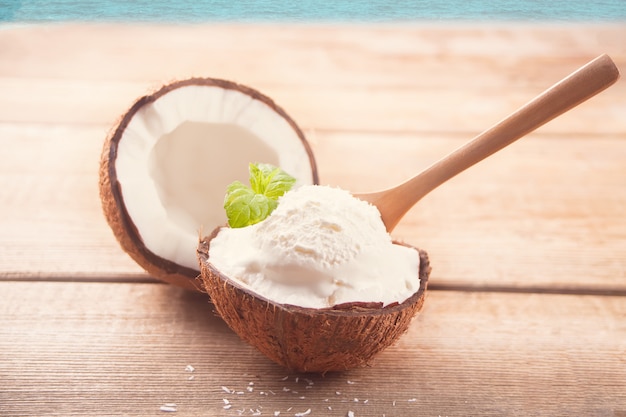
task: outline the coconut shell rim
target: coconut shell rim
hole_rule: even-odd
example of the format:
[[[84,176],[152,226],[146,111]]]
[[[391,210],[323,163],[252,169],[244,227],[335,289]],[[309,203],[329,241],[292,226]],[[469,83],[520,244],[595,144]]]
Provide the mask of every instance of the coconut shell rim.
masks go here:
[[[101,203],[106,220],[124,251],[142,268],[159,280],[190,289],[200,291],[202,287],[196,282],[201,271],[177,263],[156,254],[146,247],[136,226],[128,212],[122,194],[121,184],[118,178],[115,163],[117,156],[119,143],[130,122],[144,106],[153,103],[166,94],[177,89],[190,86],[219,88],[238,91],[266,104],[288,123],[299,139],[308,157],[311,168],[311,177],[313,184],[319,184],[319,177],[317,165],[313,151],[302,130],[288,114],[268,96],[251,87],[223,79],[208,77],[192,77],[186,79],[173,81],[164,85],[152,93],[139,97],[121,117],[107,136],[104,143],[100,163],[100,175],[99,186]],[[122,225],[121,230],[116,230],[118,225]]]
[[[406,243],[393,240],[393,243],[417,250],[420,261],[418,273],[420,281],[419,289],[404,301],[392,303],[385,306],[380,302],[349,302],[336,305],[331,307],[319,308],[304,307],[296,305],[277,302],[257,294],[224,274],[209,261],[210,241],[215,238],[221,229],[228,226],[221,226],[214,229],[211,234],[200,239],[197,252],[201,273],[204,274],[204,268],[208,269],[226,285],[230,285],[245,294],[267,304],[271,308],[282,310],[289,313],[295,313],[308,315],[323,314],[337,316],[350,316],[363,315],[375,316],[395,313],[403,310],[418,302],[426,293],[431,270],[430,261],[426,251]],[[204,285],[202,282],[203,278],[201,274],[197,279],[201,281],[200,285]]]

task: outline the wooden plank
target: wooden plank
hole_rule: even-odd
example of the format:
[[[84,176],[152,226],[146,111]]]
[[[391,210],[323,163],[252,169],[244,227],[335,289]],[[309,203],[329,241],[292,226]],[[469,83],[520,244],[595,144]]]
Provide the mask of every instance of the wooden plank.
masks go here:
[[[121,276],[131,279],[145,277],[145,273],[120,249],[102,214],[98,191],[98,163],[107,128],[101,127],[0,125],[0,143],[3,148],[0,157],[0,278],[82,278],[117,279]]]
[[[621,139],[594,137],[559,137],[537,134],[524,139],[452,180],[428,196],[407,214],[394,233],[395,237],[425,249],[430,253],[434,266],[433,283],[443,285],[573,288],[604,290],[624,290],[626,286],[626,224],[623,217],[626,200],[625,148]],[[0,261],[0,277],[4,279],[143,279],[146,275],[119,247],[102,215],[97,188],[97,169],[106,128],[97,126],[0,125]],[[406,135],[338,132],[318,132],[310,136],[318,162],[322,182],[355,191],[377,190],[404,180],[463,143],[467,138],[451,135]]]
[[[311,72],[329,75],[333,85],[365,85],[392,86],[444,84],[448,78],[447,71],[438,71],[457,60],[467,61],[467,67],[457,69],[467,75],[476,75],[489,68],[496,68],[494,82],[499,82],[508,72],[521,64],[534,81],[549,79],[558,73],[560,66],[573,64],[582,56],[596,57],[600,50],[615,56],[620,61],[626,58],[626,48],[622,41],[625,29],[621,23],[581,24],[487,24],[482,23],[381,25],[281,24],[142,25],[124,24],[84,24],[1,26],[0,51],[7,60],[0,61],[0,77],[13,77],[94,80],[162,80],[164,75],[171,77],[206,73],[267,82],[270,74],[272,82],[304,85],[321,82],[308,76]],[[435,79],[424,79],[410,74],[427,66]],[[555,65],[539,69],[534,66],[535,59]],[[527,77],[512,76],[509,81],[526,83]],[[365,68],[360,65],[378,56],[373,66]],[[348,70],[361,69],[351,75]]]
[[[448,182],[419,202],[405,217],[394,231],[396,237],[427,250],[432,257],[434,282],[475,286],[488,285],[518,287],[551,286],[563,289],[594,286],[618,289],[624,289],[626,274],[624,255],[626,248],[626,224],[622,216],[626,206],[626,173],[622,174],[626,155],[622,140],[593,137],[554,137],[537,133],[512,145]],[[323,181],[357,192],[383,189],[407,179],[465,142],[465,138],[431,135],[376,135],[332,133],[315,141]]]
[[[214,315],[205,297],[162,285],[138,284],[0,283],[3,300],[0,307],[0,408],[3,415],[37,416],[48,415],[157,415],[162,405],[175,402],[178,416],[209,415],[237,416],[240,409],[248,417],[258,410],[264,415],[291,415],[311,409],[311,415],[387,415],[623,415],[626,411],[626,304],[623,297],[466,293],[430,291],[424,310],[398,344],[382,353],[370,368],[323,376],[292,374],[273,364],[243,343]],[[225,410],[225,398],[232,407]]]
[[[623,25],[573,26],[554,27],[514,25],[509,26],[400,26],[396,27],[358,26],[213,26],[38,25],[22,27],[4,27],[0,34],[0,117],[7,122],[86,123],[111,124],[136,98],[171,80],[197,75],[231,79],[259,89],[273,98],[290,113],[301,126],[315,129],[477,132],[487,127],[584,63],[603,52],[610,53],[621,67],[626,67],[626,47],[621,41],[626,35]],[[545,128],[552,132],[626,133],[626,122],[623,117],[626,84],[620,84],[570,115],[566,115]]]
[[[302,128],[309,130],[327,130],[404,132],[440,132],[461,133],[470,137],[489,127],[585,63],[586,59],[581,60],[563,70],[559,75],[540,85],[516,87],[503,84],[493,89],[476,90],[459,86],[459,81],[446,88],[436,86],[392,89],[363,86],[356,88],[317,86],[265,86],[260,83],[248,84],[271,97],[291,115]],[[0,84],[3,94],[0,98],[1,121],[12,123],[63,124],[94,124],[112,126],[136,99],[156,89],[161,84],[108,82],[14,78],[1,78]],[[548,124],[541,130],[557,134],[575,134],[626,135],[626,121],[621,115],[626,107],[626,84],[619,85]],[[460,74],[451,72],[450,76],[464,78]],[[464,66],[463,61],[456,66]]]

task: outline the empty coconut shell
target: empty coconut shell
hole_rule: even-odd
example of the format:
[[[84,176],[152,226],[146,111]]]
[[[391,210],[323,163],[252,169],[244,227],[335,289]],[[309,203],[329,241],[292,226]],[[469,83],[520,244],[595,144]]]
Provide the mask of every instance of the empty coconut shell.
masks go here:
[[[313,154],[302,132],[286,112],[266,96],[251,88],[230,81],[208,78],[193,78],[168,84],[152,94],[139,98],[122,117],[105,141],[100,164],[100,195],[105,216],[114,234],[124,251],[151,275],[160,280],[189,289],[199,290],[196,251],[199,233],[225,223],[223,200],[227,185],[235,180],[246,181],[248,177],[248,165],[252,162],[264,162],[280,166],[303,184],[318,184],[317,170]]]

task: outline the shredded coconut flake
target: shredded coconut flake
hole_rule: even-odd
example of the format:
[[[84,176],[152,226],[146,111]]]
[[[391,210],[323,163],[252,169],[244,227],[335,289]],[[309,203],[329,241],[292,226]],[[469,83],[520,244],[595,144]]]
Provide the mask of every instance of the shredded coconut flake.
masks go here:
[[[347,417],[353,417],[355,416],[354,412],[350,410],[349,412],[348,410]]]
[[[311,409],[310,408],[303,412],[295,413],[294,417],[303,417],[309,415],[311,413]]]
[[[195,368],[191,365],[187,365],[185,369],[188,372],[194,372],[195,370]]]
[[[172,403],[168,403],[166,404],[165,404],[160,407],[160,411],[165,412],[177,412],[177,408],[176,404]]]

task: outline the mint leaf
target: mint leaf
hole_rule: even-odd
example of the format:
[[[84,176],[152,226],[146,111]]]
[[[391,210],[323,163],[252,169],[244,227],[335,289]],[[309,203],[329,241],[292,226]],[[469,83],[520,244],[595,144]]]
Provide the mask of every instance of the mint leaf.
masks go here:
[[[290,189],[297,180],[281,169],[269,164],[250,164],[249,170],[250,172],[250,182],[252,190],[257,193],[261,194],[273,199],[277,199]]]
[[[239,181],[235,181],[228,186],[224,202],[224,206],[227,215],[229,226],[233,228],[245,227],[259,222],[267,218],[276,207],[278,198],[291,189],[297,180],[281,169],[269,164],[250,164],[249,168],[250,178],[250,188]]]

